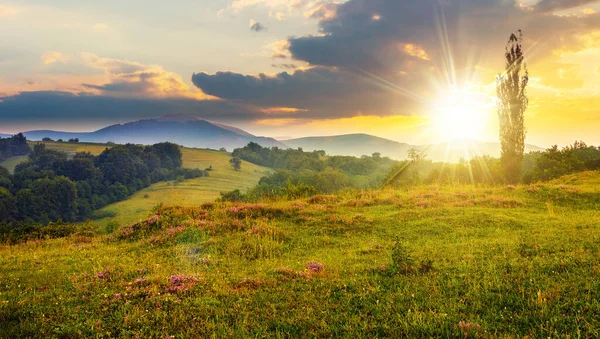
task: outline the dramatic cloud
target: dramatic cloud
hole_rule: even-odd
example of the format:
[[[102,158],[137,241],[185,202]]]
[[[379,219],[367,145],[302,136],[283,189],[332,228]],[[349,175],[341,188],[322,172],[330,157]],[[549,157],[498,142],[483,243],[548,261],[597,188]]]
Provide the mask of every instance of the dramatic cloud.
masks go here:
[[[226,122],[236,122],[269,118],[268,114],[261,109],[247,105],[239,105],[231,102],[211,100],[198,100],[183,98],[163,98],[159,99],[143,98],[120,98],[101,95],[94,95],[83,93],[75,94],[66,92],[42,91],[40,92],[22,92],[16,95],[0,97],[0,125],[3,131],[14,130],[22,127],[28,129],[44,127],[45,128],[65,126],[89,125],[90,121],[105,124],[110,121],[117,122],[122,122],[177,113],[193,114],[204,118]]]
[[[250,24],[249,26],[250,30],[258,33],[266,30],[266,27],[259,22],[255,22],[257,21],[253,20],[254,19],[250,20]]]
[[[533,75],[532,86],[546,92],[553,87],[558,90],[574,90],[586,85],[580,76],[581,67],[566,64],[560,59],[560,54],[600,45],[594,33],[600,30],[600,14],[590,12],[586,15],[555,16],[554,11],[581,6],[592,1],[554,1],[544,0],[530,8],[512,0],[431,0],[409,1],[387,0],[350,0],[346,2],[322,1],[279,1],[237,0],[230,7],[239,10],[249,6],[268,6],[272,11],[287,6],[303,10],[305,15],[319,19],[320,34],[293,38],[275,43],[272,47],[274,59],[291,59],[301,63],[302,68],[290,73],[247,75],[229,72],[201,73],[194,74],[192,80],[195,86],[207,94],[237,103],[264,107],[287,107],[299,110],[280,120],[301,119],[318,120],[362,116],[422,115],[431,113],[431,103],[456,87],[475,86],[493,96],[493,86],[496,75],[504,68],[503,51],[509,35],[521,28],[525,34],[526,55]],[[271,66],[294,69],[295,63],[287,62]]]
[[[381,0],[352,0],[336,6],[335,18],[320,20],[321,35],[289,39],[289,50],[294,58],[315,65],[341,67],[366,70],[383,74],[389,74],[412,67],[412,58],[426,55],[431,57],[431,65],[440,69],[452,61],[454,70],[462,70],[469,74],[474,66],[501,52],[503,43],[510,32],[523,28],[530,47],[536,41],[536,55],[546,55],[560,47],[578,45],[578,35],[600,28],[600,15],[594,14],[583,17],[551,15],[521,7],[516,2],[501,0],[470,1],[462,0],[450,0],[442,2],[435,0],[407,1]],[[572,7],[578,1],[542,1],[539,8],[552,9]],[[404,46],[414,46],[410,50]]]
[[[334,117],[366,115],[375,115],[384,116],[398,114],[409,114],[412,103],[406,102],[406,98],[399,94],[395,88],[386,86],[371,80],[369,76],[363,77],[349,72],[323,67],[316,67],[305,70],[297,70],[291,74],[284,72],[271,76],[264,74],[252,76],[229,72],[219,72],[215,74],[199,73],[193,75],[192,82],[206,94],[235,102],[254,105],[266,108],[273,107],[286,107],[298,109],[302,113],[296,118],[324,119]],[[403,107],[404,111],[397,108]]]
[[[274,59],[286,59],[292,56],[290,55],[289,50],[289,42],[286,40],[278,40],[266,46],[267,49],[272,51],[271,58]]]
[[[206,96],[196,90],[191,89],[178,74],[166,71],[161,66],[155,65],[145,65],[137,62],[108,58],[104,58],[88,53],[82,53],[82,56],[87,66],[103,71],[110,82],[101,85],[87,84],[83,84],[87,88],[97,90],[104,94],[113,96],[138,97],[185,97],[201,99],[206,99]]]

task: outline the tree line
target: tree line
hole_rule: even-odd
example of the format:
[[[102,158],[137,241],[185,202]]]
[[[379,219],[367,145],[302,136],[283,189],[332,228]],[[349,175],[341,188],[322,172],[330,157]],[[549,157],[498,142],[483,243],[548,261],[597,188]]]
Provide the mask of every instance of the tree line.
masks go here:
[[[274,172],[262,178],[256,187],[245,193],[238,191],[226,192],[222,193],[222,200],[254,200],[266,197],[284,196],[291,197],[306,196],[319,193],[333,193],[346,188],[362,189],[367,188],[376,188],[394,166],[400,163],[387,157],[382,157],[380,153],[375,153],[370,156],[357,157],[345,156],[329,156],[323,151],[306,152],[301,149],[283,149],[276,147],[268,148],[252,142],[245,147],[236,149],[232,152],[232,157],[263,166],[273,168]]]
[[[136,192],[158,181],[193,178],[208,175],[205,171],[182,168],[182,154],[178,145],[170,143],[162,143],[149,146],[131,145],[120,145],[105,149],[101,154],[95,156],[88,152],[78,152],[70,159],[66,153],[46,148],[45,143],[37,143],[29,154],[29,161],[18,165],[12,175],[5,169],[0,166],[0,222],[10,223],[15,222],[45,224],[58,221],[72,222],[86,219],[92,216],[93,211],[115,202],[123,200]]]
[[[461,185],[467,184],[486,185],[511,184],[515,182],[512,178],[507,178],[503,159],[486,156],[478,156],[471,159],[463,159],[456,163],[433,162],[427,159],[424,151],[410,150],[406,161],[397,161],[382,156],[378,153],[360,158],[344,156],[327,156],[324,151],[305,152],[301,149],[293,149],[265,148],[251,142],[246,147],[234,150],[233,155],[246,161],[276,169],[273,173],[261,178],[258,184],[248,192],[234,191],[221,193],[221,199],[228,201],[254,201],[264,198],[285,197],[293,199],[320,194],[327,194],[350,188],[359,189],[377,188],[387,186],[400,188],[422,184]],[[589,170],[600,170],[600,147],[589,146],[580,141],[560,149],[556,145],[543,152],[533,152],[523,155],[519,169],[523,173],[516,182],[528,183],[550,180],[567,174]]]
[[[16,156],[22,156],[27,155],[31,151],[26,138],[22,133],[18,134],[8,138],[0,138],[0,161],[3,161],[9,158]]]
[[[507,178],[506,171],[502,158],[495,158],[488,156],[478,156],[468,160],[462,160],[457,163],[448,163],[434,162],[424,159],[417,161],[413,159],[398,164],[383,183],[394,187],[408,186],[416,184],[467,184],[490,185],[523,183],[527,184],[554,179],[564,175],[585,171],[600,170],[600,147],[590,146],[581,141],[577,141],[572,145],[565,146],[561,149],[556,145],[544,151],[532,152],[522,155],[519,166],[519,176],[516,181],[511,177]]]

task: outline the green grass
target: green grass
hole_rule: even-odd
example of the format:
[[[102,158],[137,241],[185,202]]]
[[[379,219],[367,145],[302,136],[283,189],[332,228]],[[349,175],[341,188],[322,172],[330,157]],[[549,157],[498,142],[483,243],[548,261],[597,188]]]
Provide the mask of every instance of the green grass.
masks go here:
[[[160,204],[187,206],[196,205],[214,200],[220,197],[220,192],[224,192],[239,189],[243,192],[257,184],[261,177],[265,176],[269,170],[263,167],[244,162],[240,171],[234,171],[229,163],[231,157],[228,153],[209,150],[190,149],[182,148],[183,158],[183,167],[204,169],[213,166],[209,177],[204,177],[178,182],[173,181],[158,183],[136,193],[125,201],[113,204],[99,210],[94,214],[99,217],[92,222],[102,228],[112,221],[122,224],[127,224],[137,221],[146,216],[153,207]]]
[[[10,173],[13,173],[16,166],[23,162],[27,161],[28,160],[28,156],[15,156],[17,157],[12,157],[0,162],[0,167],[3,167],[7,169]]]
[[[423,338],[453,337],[460,338],[598,338],[600,331],[600,172],[573,175],[545,184],[511,187],[428,186],[405,191],[395,190],[356,192],[291,201],[266,201],[260,204],[221,203],[159,209],[159,216],[131,226],[125,226],[110,235],[95,235],[83,232],[61,239],[33,241],[24,244],[0,247],[0,337],[135,337],[146,338],[243,337],[338,337],[361,338],[394,337]],[[405,270],[400,274],[392,261],[393,256]],[[395,247],[396,238],[405,246]]]

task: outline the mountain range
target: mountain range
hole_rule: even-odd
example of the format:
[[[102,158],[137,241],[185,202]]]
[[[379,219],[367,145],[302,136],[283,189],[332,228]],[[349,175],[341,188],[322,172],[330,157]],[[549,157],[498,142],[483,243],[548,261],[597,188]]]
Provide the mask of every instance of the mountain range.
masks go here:
[[[426,145],[413,145],[390,140],[366,134],[354,134],[335,136],[309,137],[279,141],[272,138],[256,136],[238,128],[210,121],[190,115],[178,114],[151,119],[147,119],[121,124],[112,125],[94,132],[75,133],[46,130],[38,130],[23,132],[29,140],[39,141],[46,137],[56,140],[61,139],[65,141],[76,138],[83,142],[105,143],[110,142],[119,143],[151,144],[168,141],[188,147],[216,149],[224,148],[230,151],[244,146],[253,141],[265,147],[294,148],[301,148],[306,151],[323,150],[331,155],[340,155],[355,156],[370,155],[376,152],[394,159],[405,159],[408,151],[412,148],[423,150],[431,160],[453,162],[476,155],[487,155],[495,157],[500,156],[500,144],[470,140],[463,140],[445,143]],[[526,145],[526,152],[543,150],[542,148],[532,145]]]
[[[228,150],[245,146],[250,142],[255,142],[265,147],[286,147],[281,143],[273,138],[258,137],[237,128],[213,122],[189,115],[179,114],[165,116],[153,119],[148,119],[122,124],[112,125],[94,132],[84,133],[76,133],[42,130],[23,132],[29,140],[41,140],[46,137],[56,140],[61,139],[66,140],[76,138],[83,142],[107,143],[112,142],[119,144],[131,143],[140,144],[153,144],[168,141],[188,147],[217,149],[224,148]]]

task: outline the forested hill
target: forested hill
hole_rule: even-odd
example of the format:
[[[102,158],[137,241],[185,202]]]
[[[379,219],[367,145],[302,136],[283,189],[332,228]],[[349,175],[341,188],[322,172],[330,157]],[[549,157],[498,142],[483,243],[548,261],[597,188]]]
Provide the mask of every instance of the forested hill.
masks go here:
[[[135,192],[156,182],[166,180],[172,180],[180,177],[186,179],[207,175],[205,171],[197,169],[182,169],[182,154],[179,146],[171,143],[163,143],[150,146],[129,145],[120,145],[108,148],[97,156],[87,152],[77,152],[71,160],[64,152],[48,149],[41,143],[35,145],[28,161],[17,166],[12,176],[5,168],[0,168],[0,222],[39,223],[43,224],[59,220],[68,221],[83,220],[91,216],[93,211],[111,203],[125,199]]]

